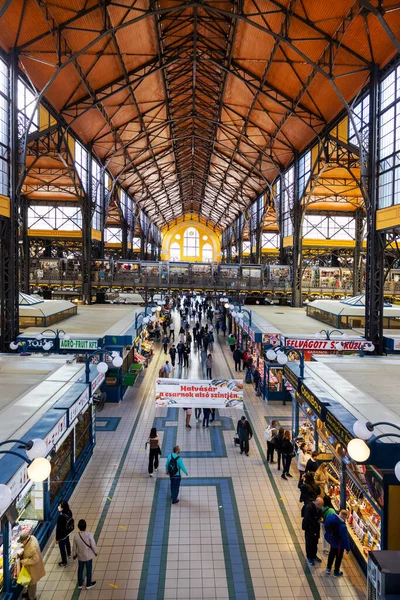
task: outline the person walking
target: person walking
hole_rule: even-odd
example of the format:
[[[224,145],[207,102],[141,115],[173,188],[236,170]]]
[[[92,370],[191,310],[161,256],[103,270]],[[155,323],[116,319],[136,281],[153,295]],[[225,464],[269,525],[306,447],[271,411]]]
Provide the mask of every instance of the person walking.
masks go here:
[[[148,472],[150,477],[153,477],[153,469],[155,473],[157,473],[159,462],[159,457],[161,454],[161,450],[159,444],[159,439],[157,430],[154,426],[151,430],[149,437],[146,443],[145,448],[149,444],[150,448],[149,453],[149,457]]]
[[[203,341],[203,349],[206,354],[208,349],[209,343],[209,336],[207,332],[205,332],[203,338],[202,343]]]
[[[285,430],[284,437],[282,443],[283,468],[281,478],[286,480],[287,477],[292,478],[292,476],[289,471],[290,471],[291,461],[295,455],[294,448],[291,438],[291,433],[289,430]]]
[[[274,439],[278,432],[277,425],[278,427],[278,422],[274,419],[267,427],[264,432],[264,436],[266,440],[267,448],[267,461],[274,465],[274,454],[275,446]]]
[[[276,452],[277,456],[277,470],[280,471],[281,467],[281,461],[282,459],[282,464],[283,466],[282,453],[282,445],[284,437],[284,428],[280,427],[274,439],[274,448]]]
[[[211,352],[213,351],[214,335],[212,330],[209,330],[212,328],[209,328],[208,337],[209,345],[209,349]]]
[[[201,417],[201,413],[202,409],[200,408],[195,408],[195,415],[196,423],[200,422]]]
[[[253,379],[255,391],[256,395],[261,395],[261,393],[259,393],[259,389],[261,378],[259,371],[256,367],[253,371]]]
[[[182,470],[188,477],[188,473],[181,457],[180,456],[180,446],[175,446],[172,453],[168,457],[166,463],[166,474],[170,475],[171,493],[171,501],[173,505],[179,502],[178,498],[181,481],[181,474]]]
[[[206,427],[208,428],[209,426],[209,422],[211,411],[211,409],[209,408],[203,408],[203,428]]]
[[[328,542],[325,538],[326,530],[326,526],[325,526],[327,518],[331,515],[337,515],[336,511],[333,506],[330,496],[326,495],[325,494],[324,498],[324,505],[321,511],[321,515],[323,520],[322,525],[322,545],[324,554],[329,554],[328,546]],[[338,571],[340,567],[340,563],[338,569]]]
[[[338,578],[343,576],[343,571],[340,571],[340,568],[344,552],[350,553],[350,539],[346,524],[348,516],[347,510],[342,509],[338,515],[332,513],[326,518],[325,525],[325,539],[331,545],[327,563],[326,573],[330,575],[333,564],[334,564],[334,577]]]
[[[306,473],[309,472],[315,473],[318,469],[318,463],[317,459],[318,455],[318,451],[313,451],[311,456],[307,462],[306,467]]]
[[[74,528],[74,524],[72,512],[67,501],[62,501],[58,507],[59,513],[56,526],[56,543],[59,547],[61,556],[61,562],[57,563],[62,567],[66,567],[68,563],[68,560],[71,556],[71,546],[69,537]]]
[[[167,375],[165,376],[169,377],[172,371],[172,369],[171,365],[167,359],[163,367]]]
[[[233,353],[233,357],[235,365],[235,371],[241,371],[241,351],[239,347],[238,347],[234,349]]]
[[[177,346],[178,358],[178,364],[181,365],[183,364],[184,350],[184,344],[181,342],[179,342]]]
[[[240,454],[244,454],[242,453],[245,452],[246,456],[249,456],[249,441],[253,435],[252,429],[250,424],[247,420],[245,416],[242,416],[237,425],[237,434],[240,441]]]
[[[221,324],[221,329],[223,333],[223,336],[226,337],[226,331],[227,329],[226,324],[224,319]]]
[[[20,564],[26,568],[31,578],[30,582],[27,588],[27,598],[30,600],[36,600],[37,590],[37,584],[46,574],[44,563],[40,548],[38,541],[34,536],[25,532],[20,535],[18,542],[22,544],[23,548],[23,553],[20,562]]]
[[[206,378],[210,380],[212,379],[212,361],[213,363],[212,355],[210,354],[208,354],[206,361]]]
[[[190,349],[189,345],[186,343],[184,344],[183,353],[184,367],[189,367],[189,363]]]
[[[191,428],[190,422],[192,413],[192,409],[190,408],[184,408],[186,415],[185,420],[186,424],[186,428]]]
[[[235,349],[236,341],[235,337],[232,332],[228,339],[228,344],[232,353],[232,355]]]
[[[176,348],[174,344],[173,343],[170,349],[169,348],[169,353],[171,360],[172,367],[175,367],[176,354],[177,352]]]
[[[217,319],[215,327],[216,328],[217,336],[219,336],[220,327],[220,323],[219,319]]]
[[[299,476],[298,487],[300,488],[304,474],[305,474],[307,462],[308,462],[309,456],[307,453],[307,444],[304,442],[300,444],[300,445],[297,457],[297,464],[299,472]]]
[[[185,342],[185,332],[182,326],[179,332],[179,340],[182,344],[183,343]]]
[[[307,562],[310,566],[314,566],[315,562],[320,563],[323,561],[317,556],[317,551],[320,532],[320,524],[322,520],[321,511],[324,503],[322,497],[318,497],[310,503],[305,504],[303,514],[302,528],[305,533],[305,541]]]
[[[169,332],[171,340],[175,341],[175,326],[173,321],[172,318],[169,327]]]
[[[87,527],[87,522],[82,518],[78,523],[78,527],[79,533],[75,534],[73,544],[73,555],[74,559],[78,559],[78,589],[82,589],[84,581],[84,572],[86,569],[86,590],[92,589],[96,585],[96,581],[93,581],[92,576],[92,562],[94,557],[97,556],[98,549],[92,533],[86,531]]]
[[[164,354],[167,355],[168,346],[169,342],[170,341],[168,336],[166,335],[165,334],[162,340],[163,347],[164,351]]]

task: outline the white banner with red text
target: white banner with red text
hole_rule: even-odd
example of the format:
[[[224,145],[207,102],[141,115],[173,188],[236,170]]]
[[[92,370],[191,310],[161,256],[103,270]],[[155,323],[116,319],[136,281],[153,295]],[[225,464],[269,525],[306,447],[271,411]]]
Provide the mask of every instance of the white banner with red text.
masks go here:
[[[220,379],[206,380],[187,380],[163,378],[156,378],[156,407],[165,407],[210,408],[234,408],[243,409],[243,380]]]

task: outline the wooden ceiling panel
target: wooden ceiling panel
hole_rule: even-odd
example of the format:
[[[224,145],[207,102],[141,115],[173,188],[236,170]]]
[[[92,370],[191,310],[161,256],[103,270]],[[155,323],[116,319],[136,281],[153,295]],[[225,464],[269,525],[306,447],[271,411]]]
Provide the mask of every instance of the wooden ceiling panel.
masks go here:
[[[224,227],[259,194],[280,170],[292,162],[295,151],[300,152],[343,108],[343,100],[349,102],[367,82],[369,63],[372,59],[382,66],[395,54],[396,47],[384,27],[391,27],[393,38],[400,39],[400,23],[397,0],[386,0],[383,17],[360,0],[338,0],[328,3],[314,1],[263,0],[261,7],[252,0],[190,2],[182,6],[180,0],[138,0],[109,0],[101,4],[96,0],[13,0],[0,19],[0,44],[6,51],[19,44],[21,66],[40,91],[47,86],[45,96],[80,138],[93,145],[94,150],[116,176],[124,169],[123,178],[159,225],[167,225],[166,218],[178,217],[186,210],[197,211],[202,219],[213,220]]]

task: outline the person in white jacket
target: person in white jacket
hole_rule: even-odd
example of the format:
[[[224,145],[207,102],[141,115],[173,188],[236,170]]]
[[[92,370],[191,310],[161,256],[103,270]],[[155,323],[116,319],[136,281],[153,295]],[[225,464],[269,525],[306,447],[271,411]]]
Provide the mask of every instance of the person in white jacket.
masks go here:
[[[274,448],[275,450],[274,442],[274,438],[277,433],[278,421],[274,420],[267,427],[264,432],[264,436],[266,440],[267,446],[267,462],[274,463]]]
[[[308,461],[310,457],[307,452],[307,445],[304,441],[300,446],[297,459],[298,463],[299,477],[298,487],[300,488],[302,481],[303,476],[306,470],[306,466]]]

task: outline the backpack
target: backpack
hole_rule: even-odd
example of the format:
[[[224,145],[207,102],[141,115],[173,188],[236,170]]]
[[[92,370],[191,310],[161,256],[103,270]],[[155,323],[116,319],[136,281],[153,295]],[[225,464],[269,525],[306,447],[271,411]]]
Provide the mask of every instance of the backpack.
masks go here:
[[[177,475],[179,471],[178,462],[179,457],[173,457],[171,454],[171,456],[168,467],[168,474],[172,477]]]
[[[340,535],[339,532],[339,524],[336,519],[329,523],[329,526],[327,530],[328,535],[331,540],[339,540]]]
[[[72,516],[72,515],[69,517],[68,517],[66,525],[66,529],[68,533],[69,534],[73,532],[74,528],[74,520]]]

